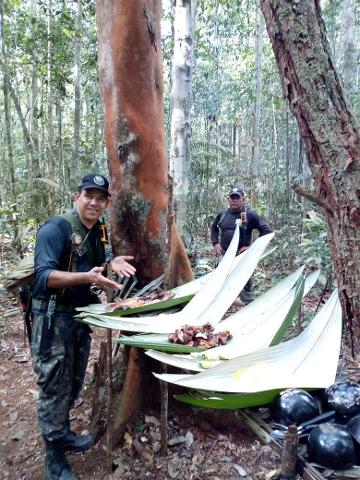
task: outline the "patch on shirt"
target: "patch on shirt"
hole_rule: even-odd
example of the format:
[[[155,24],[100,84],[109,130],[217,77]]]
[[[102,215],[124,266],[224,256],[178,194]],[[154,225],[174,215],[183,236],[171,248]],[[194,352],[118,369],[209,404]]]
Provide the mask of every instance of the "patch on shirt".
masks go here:
[[[72,244],[73,251],[76,255],[80,256],[84,255],[87,251],[87,249],[85,245],[85,242],[90,232],[90,230],[84,239],[83,239],[81,235],[77,232],[72,233],[72,235],[70,236]]]
[[[72,233],[72,235],[70,237],[73,245],[81,245],[83,239],[82,238],[80,234],[75,232],[76,233]]]

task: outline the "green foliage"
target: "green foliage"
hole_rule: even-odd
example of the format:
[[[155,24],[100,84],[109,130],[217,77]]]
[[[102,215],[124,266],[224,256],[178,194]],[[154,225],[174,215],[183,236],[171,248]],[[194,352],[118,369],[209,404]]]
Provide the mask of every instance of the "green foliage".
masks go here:
[[[256,60],[255,51],[257,2],[230,0],[198,0],[194,47],[190,191],[188,202],[188,227],[191,238],[201,245],[209,245],[209,227],[217,212],[227,206],[226,193],[230,185],[239,185],[250,192],[254,138],[254,104],[258,99],[260,108],[259,143],[259,169],[255,179],[257,191],[256,208],[269,222],[277,232],[275,242],[281,246],[271,259],[283,270],[292,269],[298,262],[308,259],[313,266],[321,266],[327,275],[331,269],[325,238],[325,226],[319,234],[320,225],[309,225],[314,219],[302,223],[302,207],[289,186],[291,178],[298,177],[300,183],[306,182],[304,149],[299,139],[298,127],[285,102],[278,71],[269,39],[264,30],[261,63],[261,97],[256,99]],[[9,62],[10,83],[17,98],[34,146],[42,178],[54,181],[60,186],[29,181],[33,175],[33,162],[18,114],[11,99],[10,107],[15,179],[13,193],[10,186],[11,171],[4,125],[4,99],[0,95],[0,156],[2,163],[0,174],[0,208],[4,213],[5,231],[11,230],[9,219],[18,221],[21,231],[30,217],[37,224],[47,217],[50,196],[55,200],[54,210],[59,211],[71,204],[71,192],[68,183],[68,174],[73,155],[74,115],[74,40],[81,34],[81,85],[82,107],[78,170],[106,170],[106,154],[104,149],[102,108],[99,90],[97,59],[96,5],[94,0],[83,0],[82,32],[75,31],[77,1],[52,0],[50,13],[48,1],[4,1],[4,33]],[[170,73],[173,49],[172,23],[174,15],[174,1],[163,0],[163,31],[165,129],[170,132]],[[335,59],[341,43],[341,1],[335,0],[322,4],[329,42]],[[360,113],[360,96],[357,89],[349,99],[356,113]],[[356,44],[360,33],[360,22],[358,14],[354,22]],[[49,158],[54,159],[54,172],[48,169]],[[300,239],[306,252],[298,254]],[[50,108],[53,115],[51,126],[48,117]],[[52,90],[49,98],[49,77]],[[50,126],[53,134],[49,139]]]
[[[325,223],[323,217],[314,211],[309,211],[303,221],[303,232],[300,247],[294,262],[300,264],[305,263],[311,266],[321,269],[322,275],[318,280],[325,285],[326,281],[332,274],[332,262],[327,242],[327,233]]]

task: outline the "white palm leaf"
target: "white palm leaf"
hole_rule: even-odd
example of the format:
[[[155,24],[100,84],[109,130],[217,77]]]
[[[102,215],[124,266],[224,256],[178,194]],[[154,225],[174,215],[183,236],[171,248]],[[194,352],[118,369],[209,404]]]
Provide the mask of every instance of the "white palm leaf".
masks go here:
[[[190,388],[201,390],[235,393],[250,393],[287,388],[325,388],[334,382],[336,373],[340,349],[342,327],[340,303],[336,289],[329,299],[307,328],[297,337],[284,343],[230,360],[203,372],[193,375],[153,374],[161,380]]]
[[[183,285],[176,287],[171,290],[175,298],[196,294],[204,284],[208,281],[209,277],[213,274],[215,270],[210,272]],[[236,256],[231,267],[231,272],[235,269],[242,258],[245,255],[246,251],[243,251],[240,255]],[[278,248],[276,246],[264,252],[261,256],[260,260],[262,260],[272,253]]]
[[[201,325],[209,322],[214,326],[220,322],[223,316],[239,294],[251,276],[257,265],[262,254],[273,237],[275,233],[271,233],[258,238],[249,249],[246,250],[239,260],[235,259],[237,262],[236,267],[231,270],[226,280],[226,287],[222,288],[211,301],[208,308],[203,311],[198,318]],[[190,306],[190,302],[184,310]]]
[[[214,323],[219,322],[227,309],[241,289],[251,275],[264,250],[274,234],[271,234],[258,238],[244,254],[242,262],[238,262],[237,267],[229,274],[234,260],[239,238],[239,230],[237,226],[230,246],[214,273],[196,295],[184,308],[181,312],[173,314],[162,314],[154,316],[142,317],[127,317],[115,318],[111,315],[83,313],[75,318],[85,323],[94,324],[93,318],[103,322],[102,326],[109,328],[117,328],[132,332],[169,333],[187,323],[194,325],[202,325],[205,320],[199,316],[206,310],[214,308],[214,299],[221,304],[221,308],[216,307],[217,317],[212,317]],[[233,287],[234,283],[237,287],[237,292]],[[251,264],[251,269],[246,265]],[[113,326],[116,321],[118,326]]]
[[[241,315],[241,310],[226,319],[217,326],[217,330],[222,330],[227,329],[232,333],[233,337],[231,341],[226,345],[203,352],[203,357],[206,358],[207,354],[214,355],[219,355],[221,358],[228,359],[234,358],[269,346],[274,338],[274,334],[279,330],[290,308],[294,301],[296,292],[294,286],[288,293],[258,314],[255,314],[254,309],[250,309]],[[320,272],[316,271],[309,276],[305,281],[304,292],[303,297],[307,294],[316,282]],[[253,316],[248,316],[250,311]],[[265,302],[260,305],[265,306]]]
[[[294,301],[295,293],[294,283],[299,279],[304,267],[302,267],[285,278],[253,302],[218,324],[215,330],[219,331],[227,329],[232,333],[232,339],[225,345],[209,349],[196,354],[195,352],[190,355],[172,355],[160,353],[152,350],[146,353],[153,358],[176,367],[183,368],[199,372],[203,370],[204,360],[212,362],[206,362],[206,367],[215,366],[221,360],[234,358],[269,346],[282,325]],[[307,294],[318,278],[319,271],[316,271],[306,279],[303,295]],[[155,342],[161,343],[160,336],[151,339]],[[142,339],[149,344],[149,336]]]

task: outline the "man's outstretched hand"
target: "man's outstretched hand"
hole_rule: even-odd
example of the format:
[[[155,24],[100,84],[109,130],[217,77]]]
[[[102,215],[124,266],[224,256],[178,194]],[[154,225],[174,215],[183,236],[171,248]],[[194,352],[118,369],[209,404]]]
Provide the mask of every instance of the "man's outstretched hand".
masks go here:
[[[113,271],[114,272],[120,277],[129,277],[135,274],[136,270],[136,268],[129,263],[128,264],[128,260],[133,260],[134,256],[116,256],[111,262],[111,267]]]
[[[220,255],[219,256],[223,254],[223,251],[219,242],[218,244],[214,245],[214,248],[216,255]]]

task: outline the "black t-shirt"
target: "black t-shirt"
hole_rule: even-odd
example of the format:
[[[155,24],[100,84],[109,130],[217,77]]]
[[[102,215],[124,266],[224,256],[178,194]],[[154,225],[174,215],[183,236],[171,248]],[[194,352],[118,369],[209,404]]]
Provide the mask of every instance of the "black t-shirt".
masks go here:
[[[39,299],[47,299],[52,293],[60,293],[60,302],[73,305],[74,307],[81,306],[94,302],[94,297],[90,292],[90,284],[81,285],[60,290],[47,288],[47,283],[49,275],[53,270],[59,270],[68,271],[72,246],[72,242],[71,237],[73,233],[72,227],[69,221],[60,216],[55,216],[46,221],[38,230],[35,248],[35,279],[32,289],[32,297]],[[91,261],[92,255],[89,256],[85,247],[80,255],[73,251],[73,255],[77,255],[75,263],[77,272],[86,272],[95,266],[100,266],[104,261],[103,247],[99,245],[98,223],[90,231],[85,227],[83,227],[88,234],[87,238],[94,254]]]
[[[248,246],[251,244],[252,232],[254,229],[259,231],[260,236],[273,232],[269,226],[256,211],[249,209],[242,208],[240,211],[234,212],[229,209],[226,211],[219,212],[211,226],[211,240],[213,245],[219,243],[225,252],[228,248],[234,233],[237,219],[240,219],[240,213],[246,211],[247,223],[240,226],[240,236],[238,249],[244,246]],[[221,221],[221,225],[219,225],[220,219]]]

